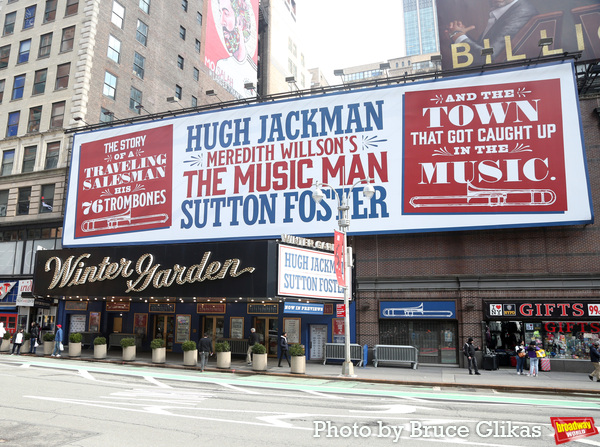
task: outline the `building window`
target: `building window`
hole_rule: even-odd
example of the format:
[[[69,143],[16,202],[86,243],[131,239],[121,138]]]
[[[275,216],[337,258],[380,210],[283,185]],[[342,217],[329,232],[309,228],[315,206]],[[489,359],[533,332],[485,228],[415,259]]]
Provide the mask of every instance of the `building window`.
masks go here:
[[[13,100],[20,99],[23,97],[23,93],[25,81],[25,76],[27,75],[22,74],[24,75],[19,75],[14,77],[12,96],[11,99]]]
[[[201,51],[201,43],[197,38],[195,41],[195,48],[196,52],[200,53]]]
[[[77,14],[78,10],[78,4],[79,0],[67,0],[67,2],[65,16],[69,16],[72,15]]]
[[[197,20],[197,22],[201,27],[202,25],[202,14],[199,12],[198,11],[196,16]]]
[[[1,191],[0,192],[0,217],[5,217],[6,215],[7,208],[8,204],[8,200],[9,190],[3,190]]]
[[[33,95],[43,94],[45,91],[45,87],[47,75],[47,69],[42,69],[44,70],[39,70],[35,72],[34,78],[34,82],[32,94]]]
[[[187,39],[186,38],[186,29],[182,26],[180,26],[180,38],[183,40]]]
[[[1,80],[0,81],[0,103],[2,103],[4,93],[5,85],[5,80],[3,79]]]
[[[69,79],[70,67],[70,63],[65,63],[67,64],[62,64],[57,67],[57,75],[56,79],[55,90],[64,89],[68,87]]]
[[[103,94],[108,97],[112,99],[116,99],[117,77],[108,72],[105,72],[105,77],[104,81]]]
[[[199,81],[199,68],[198,70],[195,66],[193,69],[193,78],[195,81]]]
[[[176,85],[175,90],[175,96],[176,98],[181,100],[182,98],[182,87],[178,85]]]
[[[147,45],[148,27],[145,23],[138,19],[137,23],[136,40],[145,46]]]
[[[29,214],[29,209],[31,193],[31,187],[23,187],[19,188],[17,208],[17,215],[25,215]]]
[[[31,45],[31,39],[27,39],[29,40],[21,41],[20,43],[17,64],[20,64],[28,62],[30,53]]]
[[[14,32],[15,23],[16,19],[16,12],[14,12],[6,14],[4,24],[3,30],[3,34],[4,36],[13,34]]]
[[[42,185],[41,190],[39,213],[49,213],[53,211],[53,203],[55,188],[55,184],[49,184],[47,185]]]
[[[113,1],[113,5],[111,18],[111,22],[115,25],[121,29],[123,28],[124,18],[125,12],[125,8],[120,4],[116,1]]]
[[[38,106],[36,107],[30,108],[28,124],[27,132],[30,133],[35,132],[39,132],[40,128],[40,124],[42,111],[42,106]]]
[[[15,150],[14,149],[8,150],[3,151],[2,164],[0,170],[0,176],[7,176],[12,174],[14,159]]]
[[[150,4],[150,0],[139,0],[139,8],[144,12],[147,14],[149,14]]]
[[[24,148],[24,154],[22,168],[22,173],[30,172],[34,171],[37,150],[37,146],[29,146]]]
[[[49,34],[45,34],[40,37],[40,42],[38,54],[38,58],[42,58],[49,57],[50,55],[52,40],[52,33],[47,33]]]
[[[120,61],[120,57],[121,43],[118,39],[111,35],[109,35],[108,50],[107,56],[112,60],[117,63],[121,62]]]
[[[53,142],[47,144],[46,152],[45,167],[44,169],[48,170],[49,169],[53,169],[57,168],[58,164],[59,155],[60,147],[60,142]]]
[[[7,46],[0,47],[0,69],[6,68],[8,65],[10,53],[10,45],[5,45]]]
[[[60,128],[63,126],[65,107],[65,101],[52,104],[50,128]]]
[[[60,52],[65,52],[70,51],[73,49],[75,30],[75,26],[74,26],[63,29],[60,50]]]
[[[44,23],[51,22],[49,21],[54,21],[56,16],[57,0],[47,0],[46,2],[44,16]]]
[[[34,26],[36,10],[36,5],[25,7],[25,11],[23,25],[23,29],[28,29],[33,27]]]
[[[130,101],[129,108],[139,114],[141,113],[142,97],[142,92],[139,90],[133,87],[131,87],[130,96]]]
[[[178,55],[177,58],[177,64],[178,68],[182,69],[183,71],[184,65],[184,58],[182,56]]]
[[[193,96],[191,98],[191,106],[193,107],[197,107],[198,103],[197,97]]]
[[[16,136],[18,132],[18,128],[20,117],[20,111],[15,111],[17,112],[13,112],[9,113],[7,127],[6,137]]]
[[[145,58],[135,51],[134,53],[133,72],[141,79],[145,78],[144,77]]]
[[[188,0],[182,0],[182,1],[181,5],[183,10],[186,12],[187,12],[188,8]]]

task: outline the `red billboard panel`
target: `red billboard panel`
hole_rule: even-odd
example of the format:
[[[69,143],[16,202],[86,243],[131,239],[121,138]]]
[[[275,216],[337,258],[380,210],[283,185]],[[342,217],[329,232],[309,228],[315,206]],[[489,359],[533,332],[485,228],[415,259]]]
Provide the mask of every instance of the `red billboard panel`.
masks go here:
[[[82,144],[78,170],[80,180],[77,191],[78,204],[76,214],[75,237],[88,237],[162,228],[171,226],[172,154],[172,125],[161,127],[134,132]]]
[[[567,210],[565,166],[563,140],[561,96],[556,94],[561,87],[558,78],[487,86],[479,86],[407,92],[405,96],[406,129],[404,138],[405,156],[403,188],[405,192],[403,206],[405,214],[454,212],[471,213],[524,212],[536,211],[563,212]]]
[[[443,69],[448,70],[509,61],[514,62],[551,55],[560,55],[566,52],[582,52],[584,60],[600,59],[600,2],[591,0],[492,0],[488,1],[476,0],[437,0],[440,47],[442,55]],[[540,46],[540,39],[551,38],[547,45]],[[494,48],[492,54],[482,54],[482,49]]]

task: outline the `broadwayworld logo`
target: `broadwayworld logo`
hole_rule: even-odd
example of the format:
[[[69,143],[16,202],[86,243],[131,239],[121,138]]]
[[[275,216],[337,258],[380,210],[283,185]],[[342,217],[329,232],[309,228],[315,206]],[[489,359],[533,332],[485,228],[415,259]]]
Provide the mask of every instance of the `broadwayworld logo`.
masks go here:
[[[555,430],[555,440],[557,445],[578,439],[595,435],[600,433],[594,424],[594,419],[590,417],[578,418],[561,418],[551,417],[551,423]]]

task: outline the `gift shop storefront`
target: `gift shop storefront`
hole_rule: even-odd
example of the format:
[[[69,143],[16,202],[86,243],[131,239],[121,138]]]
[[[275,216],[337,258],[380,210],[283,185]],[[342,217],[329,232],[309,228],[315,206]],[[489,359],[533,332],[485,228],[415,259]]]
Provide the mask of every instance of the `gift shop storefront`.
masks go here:
[[[484,325],[485,341],[487,348],[501,356],[505,360],[514,355],[515,345],[523,339],[527,345],[532,341],[544,349],[551,361],[553,370],[582,371],[589,369],[589,347],[600,338],[600,301],[592,302],[588,300],[519,301],[484,301],[485,320]]]

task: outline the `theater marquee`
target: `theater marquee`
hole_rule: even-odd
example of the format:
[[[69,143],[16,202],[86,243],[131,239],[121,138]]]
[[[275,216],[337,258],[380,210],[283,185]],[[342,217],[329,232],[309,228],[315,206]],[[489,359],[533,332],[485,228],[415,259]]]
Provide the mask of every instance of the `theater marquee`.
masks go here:
[[[568,62],[521,69],[326,95],[248,106],[75,134],[63,235],[64,247],[161,243],[219,240],[278,238],[279,234],[330,235],[337,226],[337,203],[329,190],[323,190],[327,197],[318,204],[311,198],[313,184],[320,180],[338,189],[349,188],[362,178],[373,177],[376,193],[368,202],[356,187],[350,202],[351,234],[369,234],[575,224],[593,221],[573,65]]]

